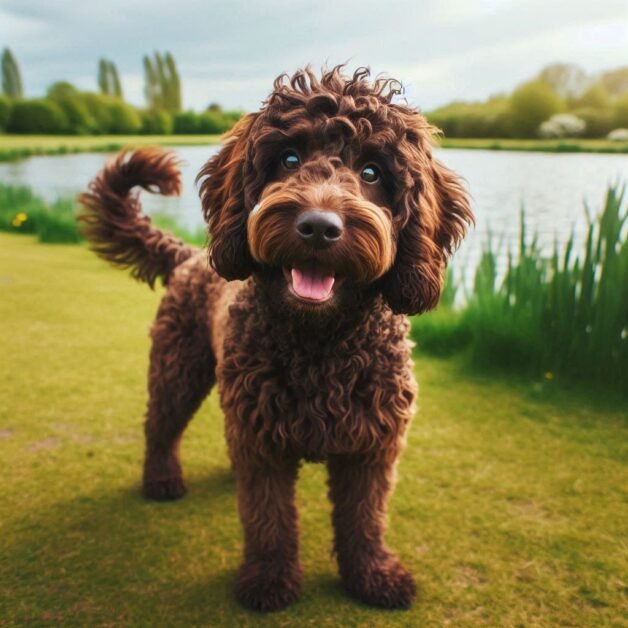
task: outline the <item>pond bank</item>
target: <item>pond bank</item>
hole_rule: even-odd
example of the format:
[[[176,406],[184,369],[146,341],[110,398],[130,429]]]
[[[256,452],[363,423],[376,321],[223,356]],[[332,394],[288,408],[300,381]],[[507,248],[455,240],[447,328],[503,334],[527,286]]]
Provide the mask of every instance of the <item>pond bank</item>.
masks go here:
[[[136,147],[142,145],[169,146],[191,146],[214,145],[220,143],[221,135],[105,135],[101,136],[31,135],[0,135],[0,162],[16,161],[34,156],[47,156],[77,153],[114,152],[126,147]]]
[[[125,147],[144,145],[171,146],[192,146],[215,145],[220,143],[221,135],[147,135],[65,136],[35,135],[0,135],[0,162],[16,161],[34,156],[58,155],[91,152],[114,152]],[[441,148],[447,149],[451,148],[475,150],[489,150],[562,153],[595,153],[628,154],[628,142],[613,142],[602,139],[525,140],[509,139],[484,139],[442,138],[438,143]]]

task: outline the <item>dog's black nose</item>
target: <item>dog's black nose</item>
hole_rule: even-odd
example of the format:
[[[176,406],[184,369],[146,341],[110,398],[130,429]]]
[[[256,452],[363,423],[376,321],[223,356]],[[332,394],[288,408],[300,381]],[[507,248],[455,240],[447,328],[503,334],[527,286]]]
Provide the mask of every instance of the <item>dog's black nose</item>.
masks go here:
[[[343,232],[343,224],[339,215],[331,211],[309,210],[300,214],[296,221],[296,228],[297,232],[302,239],[316,248],[324,248],[340,240]]]

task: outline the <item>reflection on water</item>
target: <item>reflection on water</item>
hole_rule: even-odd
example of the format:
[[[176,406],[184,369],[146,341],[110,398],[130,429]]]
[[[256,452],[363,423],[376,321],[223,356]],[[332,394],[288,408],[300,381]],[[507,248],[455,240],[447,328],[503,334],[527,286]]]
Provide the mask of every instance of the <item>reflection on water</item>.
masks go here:
[[[516,246],[520,208],[524,206],[529,232],[537,230],[541,245],[549,251],[554,240],[564,243],[573,227],[579,242],[583,238],[586,224],[584,205],[585,200],[593,213],[599,212],[607,185],[621,178],[628,179],[628,155],[534,153],[447,149],[438,151],[438,158],[465,178],[471,194],[477,221],[476,227],[468,237],[457,256],[458,267],[472,268],[490,228],[496,242],[502,238],[502,259],[507,246]],[[0,182],[27,185],[49,200],[62,196],[74,195],[84,189],[108,156],[104,154],[81,154],[75,155],[31,158],[18,163],[0,164]],[[194,179],[203,164],[218,148],[214,146],[202,147],[180,147],[177,152],[183,160],[183,193],[180,198],[172,199],[145,194],[143,202],[147,213],[165,212],[176,217],[184,226],[195,227],[203,223]]]

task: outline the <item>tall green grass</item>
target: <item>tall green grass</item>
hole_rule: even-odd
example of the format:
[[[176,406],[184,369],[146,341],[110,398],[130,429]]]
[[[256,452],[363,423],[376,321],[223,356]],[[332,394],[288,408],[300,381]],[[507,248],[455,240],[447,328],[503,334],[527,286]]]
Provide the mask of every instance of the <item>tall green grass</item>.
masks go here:
[[[42,198],[37,196],[29,187],[0,184],[0,230],[14,233],[35,234],[41,242],[52,243],[79,243],[82,239],[76,221],[76,209],[71,199],[59,199],[51,204],[46,203]]]
[[[29,187],[0,184],[0,231],[36,235],[39,241],[49,243],[77,243],[83,240],[76,219],[78,207],[72,198],[61,198],[50,204],[34,193]],[[207,238],[206,231],[202,228],[191,230],[179,225],[175,218],[165,214],[153,215],[153,221],[158,227],[170,232],[190,244],[198,246],[205,246]]]
[[[563,246],[555,242],[553,254],[548,258],[542,254],[536,235],[527,236],[523,211],[521,215],[518,251],[509,253],[506,273],[500,280],[497,269],[497,253],[490,237],[479,261],[471,291],[462,307],[453,309],[457,288],[450,275],[442,309],[424,317],[413,319],[413,335],[420,348],[428,352],[443,355],[466,349],[474,365],[513,369],[543,375],[549,379],[556,377],[590,381],[621,390],[625,389],[628,370],[628,243],[626,236],[628,212],[624,204],[625,185],[608,188],[603,210],[593,219],[587,209],[588,228],[583,251],[575,252],[573,234]]]

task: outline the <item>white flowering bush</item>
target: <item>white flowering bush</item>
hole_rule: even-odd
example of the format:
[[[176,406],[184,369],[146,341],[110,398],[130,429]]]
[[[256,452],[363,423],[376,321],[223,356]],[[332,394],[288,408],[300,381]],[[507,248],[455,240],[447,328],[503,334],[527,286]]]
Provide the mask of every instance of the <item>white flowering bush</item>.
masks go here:
[[[586,129],[586,125],[585,121],[572,114],[563,114],[554,115],[540,125],[538,131],[539,136],[543,138],[561,138],[578,137],[582,135]]]
[[[628,129],[624,128],[618,128],[613,130],[608,134],[607,139],[613,141],[628,141]]]

